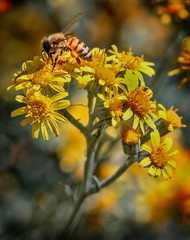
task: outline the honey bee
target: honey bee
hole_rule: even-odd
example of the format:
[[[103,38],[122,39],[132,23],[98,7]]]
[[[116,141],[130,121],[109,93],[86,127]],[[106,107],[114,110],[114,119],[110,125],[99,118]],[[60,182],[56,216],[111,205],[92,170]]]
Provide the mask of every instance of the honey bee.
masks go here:
[[[79,64],[81,64],[80,58],[81,58],[88,61],[92,61],[92,55],[90,49],[81,41],[77,38],[74,36],[77,34],[70,32],[73,30],[69,30],[69,29],[77,24],[83,13],[84,12],[79,12],[75,17],[71,19],[67,25],[65,26],[61,32],[52,34],[47,37],[45,35],[41,41],[41,45],[43,49],[48,55],[51,59],[53,59],[52,57],[55,53],[54,67],[63,50],[72,52],[71,53],[71,57],[72,55],[76,59]]]

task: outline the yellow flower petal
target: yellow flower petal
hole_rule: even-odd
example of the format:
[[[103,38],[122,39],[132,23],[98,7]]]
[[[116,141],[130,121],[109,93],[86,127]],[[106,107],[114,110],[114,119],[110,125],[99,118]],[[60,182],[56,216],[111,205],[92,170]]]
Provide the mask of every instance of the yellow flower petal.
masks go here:
[[[169,179],[169,176],[167,172],[163,169],[161,171],[164,179],[167,180]]]
[[[156,173],[156,167],[153,165],[149,168],[148,173],[149,175],[154,177]]]
[[[34,122],[32,126],[32,137],[35,139],[37,139],[39,135],[40,128],[40,124],[38,122]]]
[[[26,99],[27,98],[21,95],[17,95],[15,99],[17,99],[15,100],[21,103],[25,103]]]
[[[64,116],[57,112],[52,112],[51,115],[55,120],[61,123],[68,123],[68,121]]]
[[[172,168],[168,165],[167,164],[164,168],[164,169],[167,173],[170,179],[173,175],[173,171]]]
[[[145,167],[151,164],[151,160],[150,157],[147,157],[143,159],[139,164],[140,167]]]
[[[20,124],[22,126],[24,126],[32,122],[34,120],[30,117],[28,118],[27,118],[21,121]]]
[[[145,117],[144,119],[148,126],[152,128],[152,129],[156,129],[156,126],[153,121],[149,116]]]
[[[160,145],[160,137],[159,133],[157,129],[155,129],[154,132],[153,132],[150,134],[151,138],[151,140],[153,148],[158,147],[156,146]]]
[[[51,131],[54,135],[55,137],[59,136],[59,130],[58,126],[56,122],[53,118],[49,117],[47,120],[48,125]]]
[[[45,141],[49,141],[49,132],[47,124],[45,121],[42,121],[41,124],[42,135]]]
[[[164,148],[168,151],[171,149],[172,145],[172,139],[169,137],[168,137],[164,139],[163,143],[165,144]]]
[[[128,108],[126,112],[124,113],[122,118],[124,119],[122,120],[127,120],[131,118],[133,115],[133,110],[132,112],[131,108]]]
[[[139,117],[136,115],[134,115],[133,128],[136,129],[138,127],[139,123]]]
[[[52,102],[58,101],[59,100],[68,96],[68,92],[60,92],[62,93],[58,93],[52,96],[51,98]]]
[[[142,131],[143,135],[145,135],[144,125],[142,120],[140,120],[140,127]]]
[[[155,177],[160,177],[161,173],[161,169],[159,168],[156,169]]]
[[[12,112],[11,113],[11,117],[14,117],[27,113],[27,108],[26,107],[23,107],[19,108],[15,110]]]
[[[178,153],[178,150],[176,150],[167,154],[169,155],[167,156],[171,156],[174,155]]]
[[[168,159],[168,164],[174,168],[176,168],[176,162],[174,160],[170,159],[169,161]]]
[[[151,146],[146,143],[147,144],[143,144],[141,147],[141,148],[150,153],[151,153],[153,149],[152,148]]]
[[[57,102],[56,101],[53,105],[53,109],[55,110],[59,110],[67,107],[70,105],[70,101],[68,100],[61,100]]]

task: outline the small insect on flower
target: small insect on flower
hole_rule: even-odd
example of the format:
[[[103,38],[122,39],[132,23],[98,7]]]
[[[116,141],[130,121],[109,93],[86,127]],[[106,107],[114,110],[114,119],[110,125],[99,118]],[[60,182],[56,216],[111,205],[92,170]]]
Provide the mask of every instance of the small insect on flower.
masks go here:
[[[157,129],[151,133],[151,141],[146,144],[142,145],[142,149],[143,149],[149,153],[149,156],[143,159],[139,164],[140,167],[150,167],[148,171],[148,174],[153,177],[158,177],[162,174],[165,180],[166,180],[170,179],[173,175],[173,171],[176,167],[176,162],[169,157],[176,154],[177,154],[178,151],[171,151],[172,143],[172,139],[169,137],[165,138],[164,140],[160,139],[160,135]]]
[[[90,61],[92,60],[92,57],[90,49],[81,41],[77,38],[75,37],[76,33],[71,33],[70,27],[75,25],[72,24],[77,24],[79,20],[83,13],[82,12],[78,14],[63,28],[62,32],[52,34],[47,37],[45,36],[41,41],[41,43],[42,47],[47,54],[52,58],[50,59],[54,58],[52,57],[55,53],[55,59],[54,66],[55,66],[58,59],[62,54],[63,50],[68,51],[70,51],[72,56],[75,57],[78,63],[81,64],[81,62],[80,58]]]
[[[45,141],[49,141],[49,133],[48,126],[51,131],[56,137],[59,136],[59,129],[57,124],[56,121],[62,123],[68,123],[68,121],[64,116],[57,112],[56,111],[56,110],[60,110],[65,108],[69,106],[70,104],[69,100],[60,100],[63,98],[69,95],[68,94],[67,92],[59,93],[56,94],[50,98],[47,97],[41,94],[41,92],[36,92],[32,95],[30,94],[25,97],[20,95],[16,95],[16,100],[21,103],[25,103],[27,105],[26,106],[19,108],[15,110],[11,113],[11,117],[15,117],[24,114],[26,114],[26,119],[22,120],[20,123],[21,126],[24,126],[30,123],[32,123],[33,124],[32,129],[32,136],[35,140],[36,139],[38,138],[40,129],[40,125],[41,125],[42,135]]]

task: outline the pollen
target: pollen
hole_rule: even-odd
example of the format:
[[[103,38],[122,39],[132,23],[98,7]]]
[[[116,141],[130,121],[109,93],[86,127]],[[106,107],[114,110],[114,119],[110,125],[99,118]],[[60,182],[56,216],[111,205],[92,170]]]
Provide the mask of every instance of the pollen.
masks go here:
[[[175,128],[179,128],[184,126],[186,126],[181,123],[181,121],[182,117],[179,117],[177,113],[175,113],[179,110],[177,109],[173,110],[173,106],[166,112],[167,116],[167,123],[169,124],[173,124],[171,125]]]
[[[133,126],[127,126],[129,127],[124,127],[123,131],[121,131],[121,134],[122,142],[128,145],[136,145],[138,142],[141,135],[139,132],[139,127],[135,129],[133,128],[131,127]]]
[[[41,99],[37,99],[36,97],[32,96],[29,100],[27,104],[28,114],[30,116],[35,120],[33,121],[39,121],[43,119],[45,120],[47,118],[48,114],[51,110],[51,104],[50,99],[44,96],[41,96]]]
[[[105,83],[105,85],[111,85],[116,83],[115,80],[116,79],[115,76],[115,72],[114,72],[111,70],[107,68],[103,67],[102,67],[96,70],[96,79],[99,80],[103,80]]]
[[[168,161],[168,154],[167,150],[162,146],[160,145],[156,147],[151,154],[151,158],[152,162],[155,166],[159,168],[163,168],[167,165]]]
[[[141,119],[146,115],[150,115],[149,112],[155,109],[153,108],[152,103],[150,100],[152,96],[152,92],[150,91],[143,91],[145,90],[145,86],[141,86],[141,87],[134,89],[136,90],[131,91],[127,97],[128,99],[128,103],[134,113]]]
[[[31,74],[30,73],[30,78],[35,84],[39,84],[41,87],[45,87],[47,86],[49,82],[52,77],[52,74],[48,68],[44,67],[40,69]]]

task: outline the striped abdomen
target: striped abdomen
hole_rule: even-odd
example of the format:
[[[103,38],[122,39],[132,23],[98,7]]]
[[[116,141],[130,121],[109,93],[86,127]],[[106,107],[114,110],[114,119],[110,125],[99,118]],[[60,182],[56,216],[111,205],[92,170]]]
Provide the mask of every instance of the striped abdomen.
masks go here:
[[[68,44],[69,48],[77,53],[79,57],[80,57],[85,60],[90,61],[92,61],[92,55],[90,50],[85,44],[75,37],[68,39]]]

